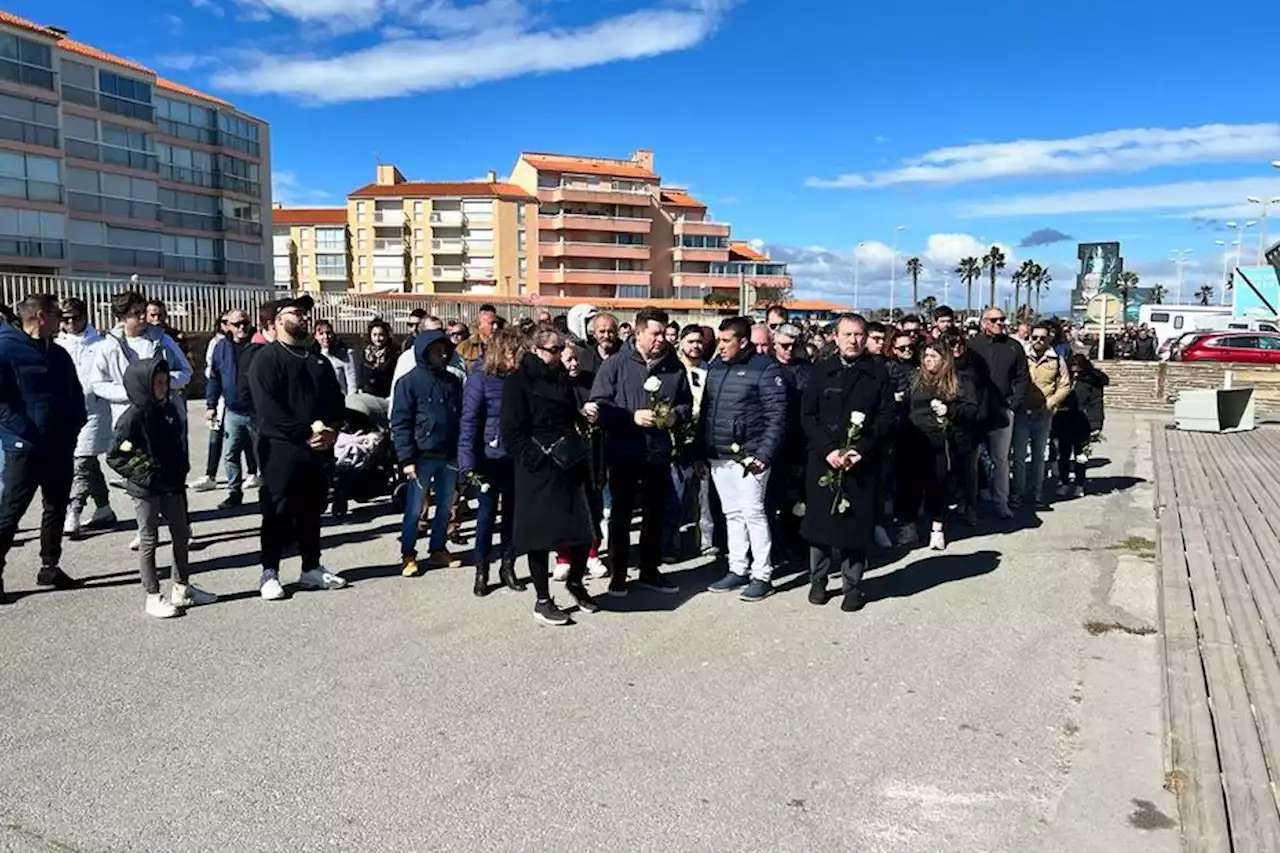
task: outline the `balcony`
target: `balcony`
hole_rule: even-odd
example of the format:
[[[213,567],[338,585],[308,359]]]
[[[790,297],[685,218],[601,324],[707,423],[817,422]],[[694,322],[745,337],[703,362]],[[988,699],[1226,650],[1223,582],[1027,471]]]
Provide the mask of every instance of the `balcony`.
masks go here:
[[[462,226],[466,220],[461,211],[432,211],[429,217],[429,222],[433,225]]]
[[[566,269],[539,269],[539,282],[554,284],[583,285],[649,285],[651,273],[646,271],[584,270]]]
[[[695,287],[711,289],[728,289],[736,292],[740,283],[739,275],[715,275],[707,273],[673,273],[671,277],[673,287]]]
[[[496,274],[494,269],[490,267],[474,267],[466,266],[463,272],[464,278],[468,281],[486,281],[491,282],[496,281]]]
[[[431,249],[433,254],[443,254],[447,255],[462,254],[466,247],[466,243],[461,239],[444,239],[431,239]]]
[[[0,235],[0,256],[13,257],[19,257],[33,261],[62,261],[66,256],[66,245],[64,240],[43,239],[20,236]]]
[[[471,255],[490,255],[494,254],[494,245],[492,241],[485,240],[483,241],[465,240],[464,245],[465,251]]]
[[[597,215],[571,214],[560,214],[553,216],[539,216],[538,220],[539,228],[543,230],[565,230],[598,231],[618,233],[650,233],[652,222],[647,218],[618,217]]]
[[[682,219],[677,219],[673,225],[675,235],[696,235],[726,237],[730,236],[731,226],[725,223],[720,223]]]
[[[403,209],[391,209],[381,210],[374,210],[373,217],[374,226],[399,227],[403,227],[406,219]]]
[[[398,240],[374,239],[373,244],[373,254],[378,255],[403,255],[406,250],[406,245],[404,241]]]
[[[729,259],[729,249],[699,248],[692,248],[676,246],[673,250],[673,260],[679,262],[707,262],[726,263]]]
[[[431,269],[431,278],[435,281],[455,281],[459,282],[464,280],[465,276],[464,268],[461,266],[433,266]]]
[[[620,191],[609,188],[597,189],[585,186],[542,188],[538,189],[538,199],[542,202],[571,202],[603,204],[613,204],[631,206],[647,206],[649,193],[645,191]]]
[[[563,257],[644,260],[651,258],[651,246],[643,244],[624,244],[597,242],[569,241],[539,243],[538,250],[540,256],[549,257]],[[727,256],[718,259],[727,261]]]

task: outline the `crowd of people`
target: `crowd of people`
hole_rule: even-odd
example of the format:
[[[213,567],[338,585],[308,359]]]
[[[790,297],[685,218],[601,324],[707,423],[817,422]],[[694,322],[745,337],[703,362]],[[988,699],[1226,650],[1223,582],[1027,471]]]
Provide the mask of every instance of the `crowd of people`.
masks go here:
[[[304,294],[225,314],[205,354],[206,465],[190,487],[186,387],[193,373],[181,336],[167,325],[163,304],[128,290],[110,300],[116,326],[104,335],[91,327],[83,301],[35,294],[17,305],[15,323],[0,326],[0,440],[4,450],[0,518],[0,571],[37,488],[42,492],[39,585],[65,589],[81,583],[60,569],[63,537],[118,525],[100,459],[114,472],[133,501],[145,613],[164,618],[217,599],[191,582],[188,490],[215,490],[220,465],[227,471],[223,510],[235,510],[255,488],[260,517],[261,598],[285,599],[280,562],[296,552],[303,589],[339,589],[348,581],[322,563],[320,532],[323,514],[346,515],[348,495],[339,471],[351,445],[353,409],[385,425],[395,490],[404,500],[398,560],[403,576],[460,565],[461,520],[474,511],[474,595],[487,596],[495,562],[501,587],[522,592],[516,558],[526,557],[538,622],[559,626],[573,621],[551,594],[558,581],[580,615],[599,611],[586,580],[608,578],[607,596],[681,591],[663,568],[700,555],[725,555],[725,571],[707,590],[758,603],[773,594],[778,570],[807,572],[812,604],[829,601],[828,577],[838,573],[842,610],[862,609],[862,576],[875,549],[945,548],[953,524],[973,525],[983,507],[1000,520],[1048,503],[1047,462],[1057,459],[1057,495],[1084,496],[1088,455],[1103,428],[1105,375],[1074,347],[1069,330],[1047,321],[1011,332],[1000,308],[986,310],[977,328],[962,326],[948,307],[889,326],[850,313],[820,327],[793,322],[785,306],[770,307],[763,322],[731,316],[714,327],[676,324],[659,308],[641,309],[629,323],[589,305],[508,323],[491,305],[480,306],[474,328],[414,311],[409,336],[398,346],[386,322],[373,321],[359,350],[347,346]],[[172,532],[173,564],[168,596],[162,593],[155,563],[159,526]],[[639,530],[632,577],[632,526],[638,514]]]

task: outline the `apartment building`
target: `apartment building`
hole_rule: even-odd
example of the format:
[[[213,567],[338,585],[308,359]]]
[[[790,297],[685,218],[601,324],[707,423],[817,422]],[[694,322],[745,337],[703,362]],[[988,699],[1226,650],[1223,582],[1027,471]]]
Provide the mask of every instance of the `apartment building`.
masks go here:
[[[271,212],[268,126],[227,102],[158,76],[153,70],[69,38],[65,31],[0,12],[0,272],[155,278],[234,284],[264,284],[267,280],[267,242]]]
[[[285,208],[276,207],[272,212],[273,281],[277,289],[346,292],[353,289],[350,233],[347,226],[347,207]]]

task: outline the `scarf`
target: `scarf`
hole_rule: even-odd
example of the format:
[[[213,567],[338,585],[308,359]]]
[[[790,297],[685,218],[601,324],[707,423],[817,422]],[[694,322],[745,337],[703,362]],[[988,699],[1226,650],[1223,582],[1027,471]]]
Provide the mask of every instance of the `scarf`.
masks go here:
[[[383,368],[387,362],[390,351],[390,347],[377,348],[370,344],[364,349],[364,360],[367,365],[376,370]]]

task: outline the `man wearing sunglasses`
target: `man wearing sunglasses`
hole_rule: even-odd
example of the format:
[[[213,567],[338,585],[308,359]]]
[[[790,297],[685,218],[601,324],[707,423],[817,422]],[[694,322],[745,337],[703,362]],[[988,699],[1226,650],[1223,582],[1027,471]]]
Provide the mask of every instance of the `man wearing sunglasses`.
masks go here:
[[[1066,362],[1051,348],[1052,330],[1047,324],[1037,323],[1029,329],[1028,356],[1029,383],[1025,403],[1015,416],[1012,445],[1013,463],[1011,504],[1016,506],[1023,500],[1038,506],[1044,506],[1043,484],[1046,453],[1053,415],[1066,399],[1071,389],[1070,377]],[[1030,479],[1027,475],[1028,450],[1030,454]]]
[[[231,333],[214,347],[206,388],[206,422],[216,421],[220,399],[223,403],[224,451],[228,482],[228,494],[219,508],[235,508],[243,503],[243,489],[259,487],[252,427],[253,407],[247,384],[239,381],[252,357],[245,354],[256,345],[252,343],[253,327],[246,312],[238,309],[228,313],[227,324]],[[250,475],[244,478],[241,462],[242,457]]]
[[[989,308],[983,314],[981,332],[970,341],[969,351],[976,363],[980,374],[989,380],[987,395],[990,412],[987,439],[988,450],[994,465],[992,490],[997,518],[1006,519],[1013,517],[1010,505],[1010,454],[1014,424],[1013,413],[1021,410],[1027,395],[1029,380],[1027,355],[1021,344],[1007,334],[1007,319],[1000,308]]]

